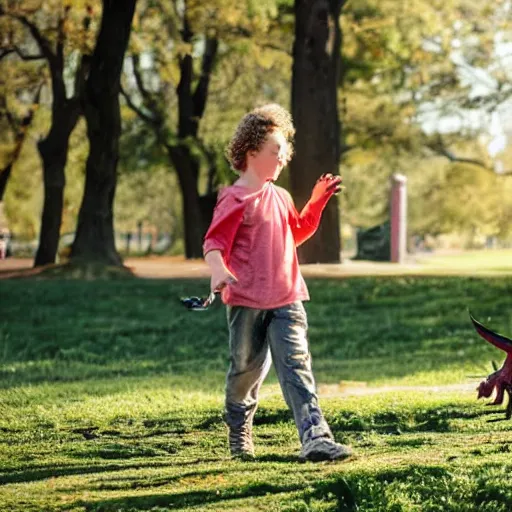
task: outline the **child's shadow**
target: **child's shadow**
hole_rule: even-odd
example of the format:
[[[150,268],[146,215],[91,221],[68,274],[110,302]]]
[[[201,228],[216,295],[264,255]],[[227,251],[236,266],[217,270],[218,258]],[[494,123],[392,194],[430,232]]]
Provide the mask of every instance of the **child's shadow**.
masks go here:
[[[271,462],[286,463],[290,463],[299,462],[298,457],[293,455],[286,455],[266,454],[268,455],[257,456],[255,460],[262,462]]]

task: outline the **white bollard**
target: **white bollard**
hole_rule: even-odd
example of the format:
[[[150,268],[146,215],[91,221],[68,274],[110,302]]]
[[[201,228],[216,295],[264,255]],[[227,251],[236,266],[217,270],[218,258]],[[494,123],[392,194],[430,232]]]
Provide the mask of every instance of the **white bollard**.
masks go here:
[[[407,252],[407,185],[407,177],[399,174],[393,174],[391,177],[391,196],[390,201],[391,205],[390,212],[390,261],[394,263],[403,263]]]

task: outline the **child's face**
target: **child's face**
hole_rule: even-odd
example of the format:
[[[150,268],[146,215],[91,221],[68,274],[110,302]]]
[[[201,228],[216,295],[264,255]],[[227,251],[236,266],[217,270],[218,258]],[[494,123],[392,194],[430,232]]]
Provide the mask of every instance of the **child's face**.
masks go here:
[[[279,176],[288,159],[288,144],[286,139],[280,131],[276,130],[268,135],[266,140],[258,152],[250,152],[247,157],[248,169],[252,170],[262,179],[266,181],[275,181]]]

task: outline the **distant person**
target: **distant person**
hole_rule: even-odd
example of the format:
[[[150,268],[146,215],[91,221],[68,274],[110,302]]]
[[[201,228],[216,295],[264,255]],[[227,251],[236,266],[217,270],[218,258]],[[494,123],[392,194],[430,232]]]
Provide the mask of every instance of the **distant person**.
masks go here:
[[[352,453],[348,447],[336,443],[319,407],[307,338],[307,317],[302,301],[309,299],[308,291],[300,271],[296,248],[314,234],[318,227],[323,209],[333,194],[340,190],[341,177],[327,174],[321,176],[314,187],[311,198],[300,214],[296,210],[290,193],[274,184],[283,168],[290,161],[293,151],[291,140],[295,132],[290,114],[280,106],[273,104],[255,109],[243,117],[227,149],[227,154],[232,166],[239,174],[238,181],[220,192],[211,224],[205,237],[203,251],[211,272],[211,290],[222,292],[222,300],[227,306],[230,349],[230,365],[226,382],[225,417],[229,432],[229,444],[231,455],[245,459],[254,457],[252,434],[253,418],[257,407],[259,390],[273,360],[284,397],[293,414],[302,446],[299,460],[332,460],[347,458]]]

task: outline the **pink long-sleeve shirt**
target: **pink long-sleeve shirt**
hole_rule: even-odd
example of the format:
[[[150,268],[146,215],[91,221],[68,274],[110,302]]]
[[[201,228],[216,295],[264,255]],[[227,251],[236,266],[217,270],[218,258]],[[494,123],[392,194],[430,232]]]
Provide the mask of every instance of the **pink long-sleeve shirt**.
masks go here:
[[[204,255],[213,250],[221,251],[225,264],[238,279],[237,284],[227,285],[222,291],[222,299],[225,304],[245,306],[260,309],[274,309],[299,300],[309,300],[309,294],[299,267],[296,247],[312,236],[317,229],[326,200],[307,204],[299,215],[290,194],[284,189],[269,182],[260,190],[255,192],[248,188],[235,184],[222,190],[219,196],[211,224],[205,236],[203,248]]]

